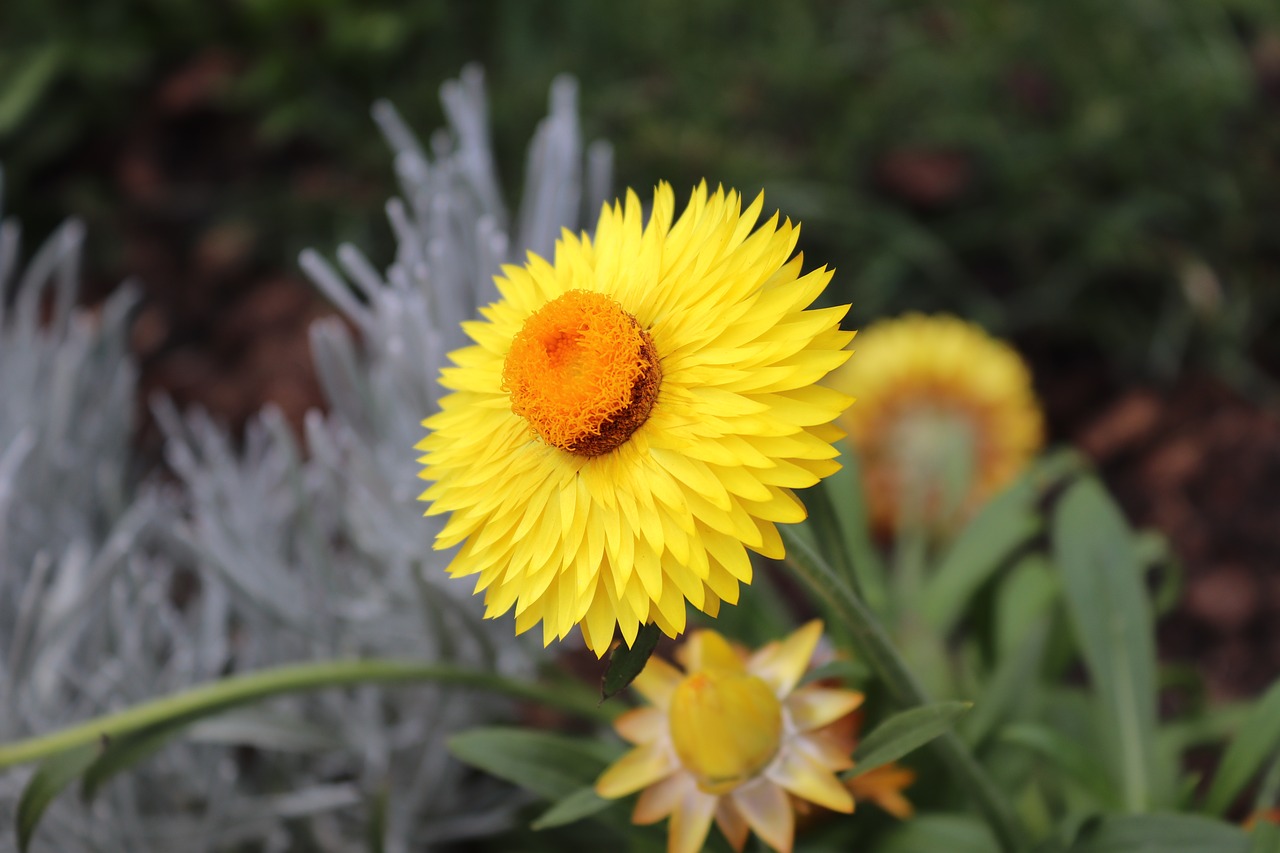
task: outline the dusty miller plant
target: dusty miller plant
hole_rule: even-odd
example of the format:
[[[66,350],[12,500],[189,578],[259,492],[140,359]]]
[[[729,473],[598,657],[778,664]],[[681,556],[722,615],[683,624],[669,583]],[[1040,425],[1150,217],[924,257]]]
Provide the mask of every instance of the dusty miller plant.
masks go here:
[[[307,415],[304,447],[273,407],[251,420],[240,443],[200,410],[182,414],[164,398],[153,402],[171,474],[134,485],[128,466],[135,372],[126,350],[131,291],[119,291],[92,322],[73,309],[80,229],[68,225],[29,265],[0,338],[0,599],[1,666],[0,737],[11,739],[218,676],[286,662],[367,655],[453,662],[521,676],[537,670],[539,650],[510,637],[509,627],[485,623],[467,584],[447,581],[444,556],[430,550],[435,527],[421,518],[411,449],[436,401],[435,381],[445,353],[459,344],[458,325],[494,294],[491,274],[529,249],[549,253],[561,227],[573,228],[604,199],[611,165],[609,148],[594,144],[584,159],[573,81],[561,77],[552,86],[551,109],[530,146],[526,185],[514,223],[503,201],[491,152],[481,71],[471,67],[441,89],[449,126],[423,147],[388,103],[375,106],[374,116],[394,149],[403,198],[387,203],[399,250],[382,275],[354,246],[338,248],[338,271],[313,252],[303,253],[302,266],[346,317],[316,323],[311,342],[329,411]],[[420,850],[496,828],[515,805],[510,796],[461,769],[446,757],[442,739],[463,727],[511,715],[509,702],[433,687],[384,689],[369,687],[286,699],[197,725],[185,740],[111,783],[89,808],[70,800],[53,808],[41,828],[35,849],[67,851],[261,850],[362,850],[372,810],[380,811],[388,851]],[[0,275],[16,266],[16,226],[0,231]],[[0,775],[0,799],[7,819],[24,774]],[[56,294],[51,319],[39,317],[43,290]],[[50,643],[47,623],[61,625],[62,640]],[[228,750],[231,743],[260,748],[250,754]]]

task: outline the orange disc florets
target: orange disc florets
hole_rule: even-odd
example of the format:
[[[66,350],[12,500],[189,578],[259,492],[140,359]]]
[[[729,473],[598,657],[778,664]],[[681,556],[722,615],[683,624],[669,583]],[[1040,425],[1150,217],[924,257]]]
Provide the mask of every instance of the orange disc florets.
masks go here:
[[[514,338],[503,368],[503,386],[510,394],[513,411],[528,421],[534,431],[546,442],[565,451],[588,457],[601,455],[623,444],[648,417],[657,396],[661,373],[652,339],[633,317],[607,295],[574,289],[551,301],[529,317]]]

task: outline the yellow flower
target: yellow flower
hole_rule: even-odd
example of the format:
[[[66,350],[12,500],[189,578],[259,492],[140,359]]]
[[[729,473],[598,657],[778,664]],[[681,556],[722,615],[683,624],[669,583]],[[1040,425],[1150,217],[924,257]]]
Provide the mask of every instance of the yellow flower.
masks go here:
[[[884,533],[910,519],[934,531],[951,527],[1011,480],[1040,449],[1043,439],[1042,415],[1033,391],[1029,370],[1016,351],[974,325],[953,317],[909,315],[873,324],[858,335],[857,357],[832,376],[832,386],[857,396],[860,401],[841,420],[861,460],[873,524]]]
[[[701,849],[713,820],[738,851],[752,830],[775,850],[790,853],[795,829],[794,797],[845,813],[854,811],[853,795],[836,774],[853,766],[850,741],[836,733],[832,725],[855,710],[864,698],[859,692],[812,685],[797,688],[822,634],[822,623],[814,620],[780,642],[769,643],[749,657],[737,653],[721,635],[711,630],[695,631],[677,653],[685,671],[652,657],[633,685],[652,705],[629,711],[614,722],[619,735],[637,746],[606,770],[595,785],[599,796],[615,799],[644,789],[635,806],[633,823],[652,824],[670,816],[668,853],[693,853]]]
[[[825,267],[802,275],[802,255],[792,257],[799,228],[775,216],[757,229],[762,196],[743,211],[738,193],[696,188],[685,211],[674,221],[674,192],[664,183],[657,188],[647,224],[637,195],[603,210],[593,239],[563,232],[551,264],[531,254],[525,267],[506,266],[496,283],[503,298],[481,310],[484,319],[463,324],[475,345],[454,352],[440,382],[451,391],[438,414],[423,422],[430,432],[419,444],[430,514],[451,513],[435,548],[460,546],[448,570],[455,576],[478,575],[476,591],[484,591],[488,618],[514,609],[518,634],[541,622],[545,644],[579,626],[590,649],[603,656],[618,629],[629,646],[641,625],[655,622],[670,637],[685,630],[686,601],[712,616],[752,578],[747,549],[778,559],[784,552],[775,524],[801,521],[806,512],[791,490],[811,486],[838,468],[831,443],[843,433],[832,423],[850,400],[817,382],[845,361],[851,333],[838,329],[848,306],[807,310],[831,278]]]

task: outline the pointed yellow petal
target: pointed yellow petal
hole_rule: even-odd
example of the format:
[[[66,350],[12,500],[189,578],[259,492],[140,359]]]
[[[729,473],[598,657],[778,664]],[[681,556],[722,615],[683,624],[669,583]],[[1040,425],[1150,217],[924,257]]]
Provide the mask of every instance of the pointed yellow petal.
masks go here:
[[[791,693],[785,700],[785,706],[790,713],[793,724],[799,731],[808,731],[820,728],[843,717],[859,707],[864,699],[863,693],[847,690],[806,686]]]
[[[780,760],[770,767],[765,775],[792,794],[835,811],[851,813],[855,807],[851,792],[842,785],[835,775],[822,765],[812,760],[802,752],[793,750],[784,752]]]
[[[628,711],[614,720],[613,725],[616,732],[625,740],[633,744],[652,743],[668,735],[668,722],[666,712],[657,708],[643,707]]]
[[[787,795],[779,786],[765,778],[741,787],[732,794],[733,801],[754,832],[779,853],[791,853],[794,836],[794,813]]]
[[[677,651],[677,655],[687,672],[713,668],[741,672],[745,671],[743,660],[724,637],[716,631],[709,629],[703,629],[693,633],[685,643]]]
[[[718,798],[700,791],[695,786],[690,786],[691,790],[687,789],[681,801],[671,816],[668,839],[668,853],[700,853],[710,828]]]
[[[658,656],[652,656],[648,661],[640,674],[632,683],[632,687],[654,706],[665,711],[669,707],[672,694],[684,675],[676,668]]]
[[[620,798],[646,787],[669,775],[678,768],[678,762],[669,748],[645,744],[630,751],[603,772],[594,787],[599,796],[610,799]]]
[[[822,634],[823,626],[821,620],[812,620],[782,641],[768,644],[753,655],[747,665],[748,670],[762,679],[774,689],[776,695],[782,698],[790,694],[806,670]]]

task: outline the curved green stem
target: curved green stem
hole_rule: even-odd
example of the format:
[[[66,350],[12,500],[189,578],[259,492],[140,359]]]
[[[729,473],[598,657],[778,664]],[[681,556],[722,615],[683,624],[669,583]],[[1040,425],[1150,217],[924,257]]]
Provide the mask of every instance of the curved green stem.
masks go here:
[[[843,618],[858,651],[885,685],[894,701],[904,709],[929,704],[927,693],[911,672],[872,612],[810,545],[785,526],[779,526],[787,551],[787,564]],[[992,829],[1005,853],[1014,853],[1027,849],[1025,833],[1007,799],[954,731],[949,731],[932,741],[931,745],[957,778],[964,782]]]
[[[587,691],[555,689],[505,678],[491,673],[450,666],[381,659],[331,661],[284,666],[229,677],[160,698],[43,735],[0,745],[0,768],[40,760],[86,744],[99,742],[181,718],[195,719],[282,694],[371,683],[402,684],[425,682],[486,690],[542,704],[606,723],[615,716],[614,708],[603,706]]]

